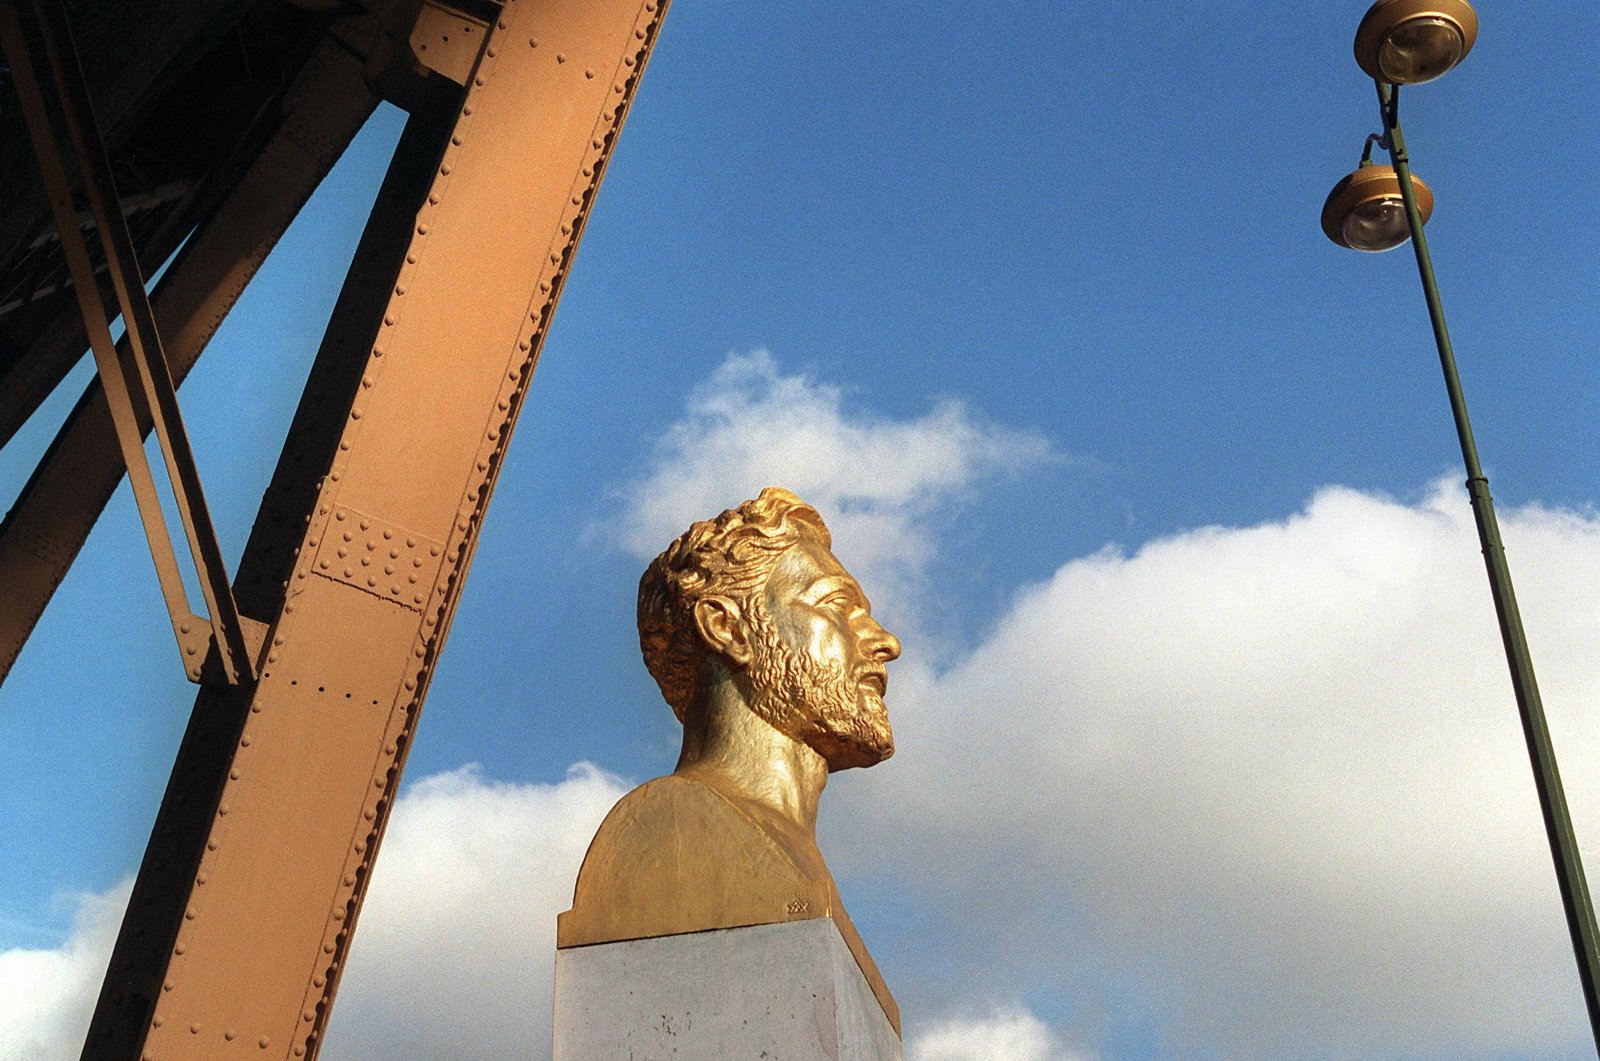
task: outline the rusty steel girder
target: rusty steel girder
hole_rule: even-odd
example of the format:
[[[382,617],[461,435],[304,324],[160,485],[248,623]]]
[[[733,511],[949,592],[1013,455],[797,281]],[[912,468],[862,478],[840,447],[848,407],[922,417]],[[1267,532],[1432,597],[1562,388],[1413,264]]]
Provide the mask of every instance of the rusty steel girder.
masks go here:
[[[52,91],[46,91],[34,67],[23,24],[13,3],[0,4],[0,40],[48,195],[48,200],[130,482],[180,650],[195,661],[191,670],[198,679],[204,646],[200,631],[210,628],[221,672],[231,685],[255,680],[254,655],[265,633],[257,623],[251,631],[237,609],[176,400],[175,390],[107,152],[92,107],[64,7],[50,0],[33,0]],[[140,413],[153,423],[208,612],[206,620],[192,614],[153,477],[142,444]],[[126,329],[128,358],[120,358],[97,282],[95,262],[80,226],[72,189],[74,171],[96,223],[105,265]],[[56,110],[64,141],[50,116]]]
[[[360,59],[326,40],[311,56],[283,97],[284,121],[224,199],[187,242],[150,299],[173,381],[181,383],[287,226],[375,108],[378,99],[366,89]],[[98,377],[91,382],[0,527],[0,584],[7,587],[7,598],[0,610],[0,683],[4,679],[124,473],[125,466],[102,385]],[[152,429],[148,407],[136,401],[133,410],[141,437]],[[199,680],[201,658],[190,657],[189,677]],[[47,334],[50,341],[72,328],[58,328]],[[81,344],[84,329],[80,321],[75,327]],[[126,339],[118,348],[126,359]]]
[[[269,648],[256,686],[201,690],[130,903],[82,1056],[97,1059],[303,1058],[318,1050],[433,667],[443,647],[503,456],[596,192],[665,11],[660,0],[508,0],[490,29],[463,93],[443,112],[415,111],[351,271],[239,571],[239,605],[269,623]]]

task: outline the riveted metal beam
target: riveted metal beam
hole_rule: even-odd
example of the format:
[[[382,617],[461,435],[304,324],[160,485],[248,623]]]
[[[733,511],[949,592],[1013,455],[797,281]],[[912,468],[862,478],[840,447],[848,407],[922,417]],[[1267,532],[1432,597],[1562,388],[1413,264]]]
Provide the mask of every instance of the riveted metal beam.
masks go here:
[[[0,374],[0,448],[5,445],[89,349],[81,313],[65,289],[71,285],[63,262],[52,252],[58,248],[55,229],[49,226],[28,248],[23,269],[29,279],[19,283],[15,273],[5,278],[14,284],[10,292],[0,293],[0,327],[8,315],[27,316],[38,302],[52,307],[51,315],[20,356],[13,355],[9,369]],[[141,249],[146,260],[165,261],[189,231],[184,223],[199,196],[194,183],[177,180],[151,193],[138,192],[123,197],[120,204],[131,225],[144,233]],[[94,220],[85,212],[80,212],[80,227],[93,230]],[[115,312],[115,294],[107,291],[104,301],[110,314]],[[103,271],[104,263],[96,262],[97,270]]]
[[[427,191],[406,215],[403,232],[370,226],[359,255],[388,241],[389,267],[351,274],[241,571],[241,601],[281,595],[261,679],[253,690],[204,690],[178,764],[161,811],[85,1050],[85,1058],[313,1058],[320,1046],[373,865],[435,663],[443,647],[497,474],[592,202],[666,7],[652,0],[510,0],[501,13],[443,136],[400,154],[429,161]],[[385,283],[380,311],[371,315],[375,277]]]
[[[281,100],[283,120],[225,198],[183,247],[151,298],[174,382],[182,381],[289,224],[377,105],[362,76],[363,58],[326,39],[314,51]],[[126,470],[114,422],[99,378],[91,382],[0,527],[0,582],[8,591],[0,601],[0,681],[4,680],[43,610]],[[141,439],[152,423],[137,391],[131,391]],[[191,679],[200,677],[199,658],[189,657]],[[347,34],[361,27],[340,25],[334,31]],[[82,340],[82,323],[72,328]]]
[[[64,123],[74,148],[85,197],[98,225],[110,280],[117,295],[133,362],[164,458],[178,511],[186,534],[222,670],[230,685],[255,680],[254,646],[250,645],[235,601],[176,398],[176,392],[112,172],[61,0],[33,0]],[[65,226],[58,210],[58,232],[65,248],[71,241],[63,230],[70,227],[74,237],[79,236],[75,217]],[[35,151],[45,152],[44,137],[34,130]],[[125,421],[137,425],[135,409],[124,410]],[[179,621],[180,641],[193,630]],[[113,371],[122,374],[121,362],[112,355]],[[186,653],[195,654],[193,643],[181,645]],[[82,286],[87,293],[94,289],[93,281]],[[81,265],[88,266],[87,253],[83,253]]]
[[[429,0],[423,0],[408,41],[412,53],[423,66],[465,87],[476,63],[491,22],[468,13],[456,6]]]
[[[252,651],[232,594],[177,406],[176,398],[103,145],[92,112],[63,8],[51,0],[35,0],[34,7],[55,89],[57,108],[74,149],[76,166],[98,226],[110,276],[121,307],[138,382],[158,436],[210,618],[204,621],[192,614],[142,444],[137,411],[124,366],[117,355],[89,253],[78,224],[65,157],[52,126],[44,90],[35,73],[18,14],[12,3],[0,4],[0,34],[83,316],[180,651],[190,661],[189,673],[198,679],[204,645],[199,632],[209,626],[220,653],[221,671],[230,685],[254,680]]]
[[[242,609],[260,615],[281,615],[308,520],[333,457],[371,346],[371,326],[387,303],[410,237],[410,228],[431,183],[454,108],[444,113],[420,112],[409,120],[367,223],[240,562],[236,591]],[[110,962],[82,1056],[87,1061],[138,1058],[180,929],[186,922],[191,892],[207,882],[200,860],[219,843],[211,834],[223,787],[238,770],[233,757],[253,745],[241,732],[253,699],[246,690],[211,687],[198,698],[177,755]]]

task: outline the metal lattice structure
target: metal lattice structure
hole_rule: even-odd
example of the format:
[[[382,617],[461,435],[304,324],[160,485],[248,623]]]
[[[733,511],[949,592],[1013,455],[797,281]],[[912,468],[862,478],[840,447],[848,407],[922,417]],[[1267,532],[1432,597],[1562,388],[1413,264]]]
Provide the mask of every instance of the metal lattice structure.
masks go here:
[[[0,680],[9,669],[111,493],[131,470],[186,673],[201,686],[141,867],[83,1053],[89,1059],[315,1057],[433,668],[443,647],[503,457],[588,214],[664,14],[661,0],[375,0],[365,3],[212,0],[163,11],[100,0],[0,0],[9,83],[0,83],[0,175],[20,192],[0,207],[0,443],[8,439],[91,345],[99,371],[0,528]],[[234,579],[224,572],[172,395],[271,248],[382,98],[406,108],[410,117],[352,264]],[[205,616],[189,608],[152,489],[141,438],[156,430],[205,598]],[[147,300],[142,271],[183,247]],[[113,347],[106,321],[121,312],[128,335]]]

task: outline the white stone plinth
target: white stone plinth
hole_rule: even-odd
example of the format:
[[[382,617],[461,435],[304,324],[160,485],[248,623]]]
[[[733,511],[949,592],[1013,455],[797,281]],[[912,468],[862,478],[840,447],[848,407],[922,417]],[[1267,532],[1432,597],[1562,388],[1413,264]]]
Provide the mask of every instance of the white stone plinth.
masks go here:
[[[554,1061],[601,1061],[663,1059],[682,1061],[736,1061],[765,1058],[781,1061],[902,1061],[901,1043],[832,919],[816,919],[576,947],[557,951],[555,978]]]

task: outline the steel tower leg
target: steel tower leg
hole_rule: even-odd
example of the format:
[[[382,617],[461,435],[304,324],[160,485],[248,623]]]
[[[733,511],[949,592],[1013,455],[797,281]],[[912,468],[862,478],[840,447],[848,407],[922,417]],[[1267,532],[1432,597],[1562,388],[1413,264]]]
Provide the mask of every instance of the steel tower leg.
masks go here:
[[[330,42],[322,43],[283,100],[286,119],[213,216],[188,241],[151,298],[174,381],[181,382],[288,225],[374,109],[378,99],[367,90],[360,60]],[[88,387],[0,527],[0,584],[7,587],[0,609],[0,678],[2,682],[126,470],[103,391],[97,378]],[[139,430],[146,435],[152,426],[147,409],[136,403]]]
[[[414,212],[406,211],[400,171],[385,211],[407,215],[405,239],[374,220],[362,249],[376,259],[386,239],[399,249],[389,269],[353,273],[324,345],[325,387],[309,388],[240,572],[240,604],[271,621],[269,654],[255,689],[203,689],[158,819],[87,1042],[86,1059],[315,1057],[433,667],[442,649],[502,458],[602,174],[666,7],[652,0],[509,0],[492,31],[445,138],[401,154],[430,160],[427,190]],[[382,278],[382,314],[370,318],[370,290]]]

